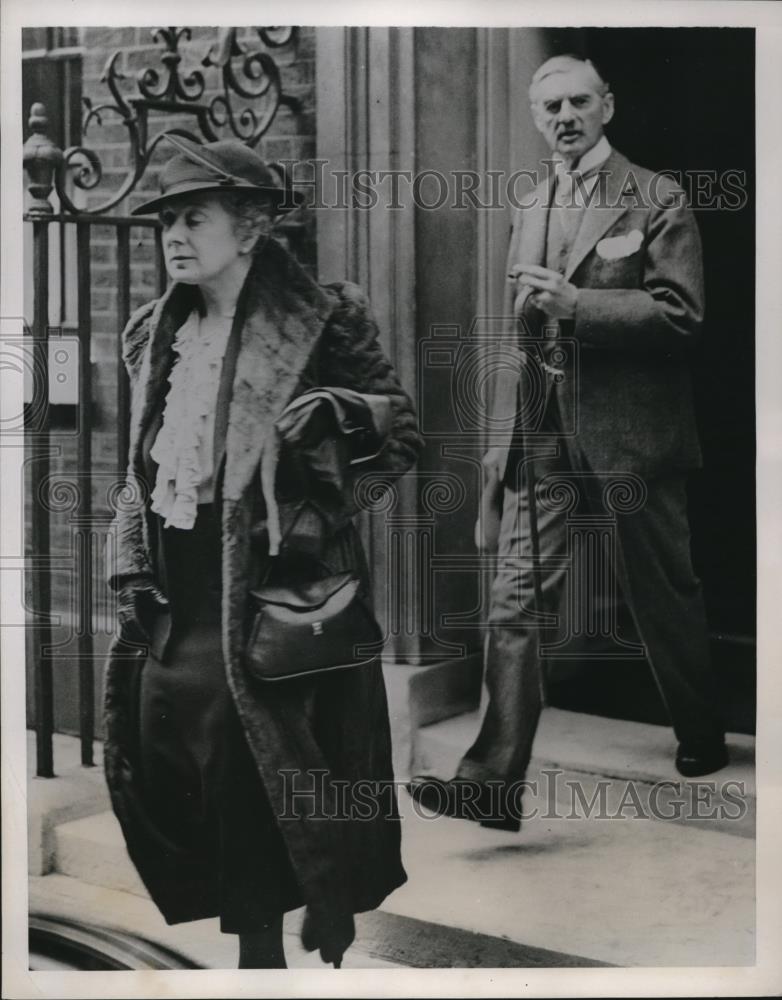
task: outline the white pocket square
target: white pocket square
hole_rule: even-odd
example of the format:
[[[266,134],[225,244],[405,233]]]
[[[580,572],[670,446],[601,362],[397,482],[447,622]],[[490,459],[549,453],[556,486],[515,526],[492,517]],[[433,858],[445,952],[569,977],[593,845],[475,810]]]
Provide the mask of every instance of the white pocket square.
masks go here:
[[[640,230],[635,229],[619,236],[605,238],[597,243],[596,250],[599,256],[606,260],[616,260],[631,255],[639,250],[643,241],[643,236]]]

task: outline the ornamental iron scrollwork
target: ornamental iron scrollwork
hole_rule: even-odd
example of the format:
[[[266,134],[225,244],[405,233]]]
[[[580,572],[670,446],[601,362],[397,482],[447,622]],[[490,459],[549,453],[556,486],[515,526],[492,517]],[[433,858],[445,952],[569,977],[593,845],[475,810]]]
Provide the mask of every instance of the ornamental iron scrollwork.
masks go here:
[[[85,138],[91,126],[102,127],[107,116],[116,116],[127,130],[129,170],[118,190],[101,205],[89,208],[77,206],[68,194],[68,180],[83,192],[97,189],[104,175],[99,155],[86,145],[72,146],[60,153],[43,135],[44,109],[39,103],[32,108],[30,123],[33,133],[25,145],[25,164],[32,181],[29,214],[46,214],[52,212],[47,198],[53,182],[64,213],[100,215],[115,207],[133,191],[145,173],[155,149],[167,132],[206,142],[233,137],[254,148],[270,127],[281,105],[296,113],[302,108],[297,98],[284,93],[279,68],[269,51],[251,49],[236,27],[221,28],[200,63],[204,68],[217,70],[219,92],[210,97],[205,74],[200,68],[183,69],[180,42],[192,40],[190,27],[154,28],[153,40],[162,44],[162,70],[148,65],[135,73],[137,94],[132,97],[122,93],[121,83],[129,77],[118,69],[119,50],[108,58],[101,81],[106,84],[112,100],[97,105],[85,96],[82,129]],[[266,50],[276,50],[296,43],[296,27],[261,27],[253,29]],[[149,137],[150,112],[172,115],[185,113],[194,117],[194,130],[175,127]]]
[[[211,124],[218,128],[229,126],[235,137],[253,147],[270,126],[280,105],[286,105],[296,112],[300,106],[296,99],[283,93],[279,70],[274,60],[266,51],[246,51],[238,40],[236,27],[222,30],[218,39],[210,48],[202,62],[204,66],[215,66],[221,69],[223,92],[210,101],[208,113]],[[266,47],[280,48],[294,41],[296,28],[255,28]],[[233,110],[232,98],[234,94],[254,102],[254,106],[242,108],[238,114]],[[242,79],[235,74],[235,59],[241,59]]]
[[[180,75],[179,68],[182,58],[178,50],[180,39],[184,38],[189,41],[191,37],[190,29],[186,27],[180,28],[155,28],[152,35],[155,41],[163,40],[166,47],[160,58],[168,74],[166,82],[161,84],[161,73],[153,67],[146,67],[137,74],[137,85],[142,97],[151,102],[197,102],[202,96],[206,86],[203,74],[198,70],[193,70],[184,77]]]

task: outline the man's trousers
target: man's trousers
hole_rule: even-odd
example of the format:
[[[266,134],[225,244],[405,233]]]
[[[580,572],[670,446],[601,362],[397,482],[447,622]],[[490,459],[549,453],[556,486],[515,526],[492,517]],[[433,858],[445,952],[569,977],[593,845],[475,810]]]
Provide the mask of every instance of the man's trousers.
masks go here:
[[[489,698],[480,733],[460,763],[456,777],[483,782],[490,780],[516,781],[524,779],[542,706],[540,644],[553,642],[552,629],[543,627],[542,614],[550,622],[563,614],[565,631],[574,629],[587,597],[567,576],[576,572],[580,587],[595,585],[602,553],[581,543],[572,519],[577,498],[580,512],[591,515],[593,524],[613,524],[611,549],[614,578],[628,605],[679,742],[692,747],[712,746],[723,738],[710,663],[707,628],[700,583],[692,568],[684,472],[670,472],[647,481],[631,476],[636,487],[627,487],[628,477],[590,470],[571,442],[560,436],[548,451],[559,449],[559,455],[534,458],[540,567],[538,597],[541,606],[536,606],[526,470],[528,458],[515,460],[516,481],[507,475],[498,551],[498,570],[492,585],[485,672]],[[566,583],[569,600],[561,602]]]

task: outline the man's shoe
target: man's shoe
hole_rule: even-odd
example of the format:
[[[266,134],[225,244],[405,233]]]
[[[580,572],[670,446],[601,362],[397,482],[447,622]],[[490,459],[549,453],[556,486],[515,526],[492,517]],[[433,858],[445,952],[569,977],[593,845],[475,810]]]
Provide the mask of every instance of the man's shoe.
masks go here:
[[[480,820],[480,825],[485,828],[511,832],[520,832],[521,820],[515,816],[507,814],[500,818],[484,819]]]
[[[680,744],[678,750],[676,758],[676,767],[679,773],[686,777],[700,777],[717,771],[729,764],[729,756],[725,743],[713,743],[715,744],[696,745]]]
[[[433,776],[414,776],[405,786],[413,800],[435,814],[478,822],[486,828],[518,832],[521,826],[520,813],[507,802],[502,801],[501,793],[505,783],[497,782],[486,784],[459,778],[445,781]]]

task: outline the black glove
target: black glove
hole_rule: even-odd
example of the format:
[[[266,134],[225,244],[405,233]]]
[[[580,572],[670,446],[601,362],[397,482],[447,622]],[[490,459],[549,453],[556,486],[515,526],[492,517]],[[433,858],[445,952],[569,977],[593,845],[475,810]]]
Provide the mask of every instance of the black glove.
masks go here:
[[[311,903],[307,906],[300,934],[302,946],[308,951],[319,950],[321,958],[324,962],[333,964],[339,968],[343,955],[355,938],[355,927],[353,915],[349,913],[331,913],[327,907],[315,906]]]
[[[168,601],[150,576],[139,575],[128,578],[118,590],[117,617],[120,637],[127,642],[150,644],[149,627],[155,610],[168,607]]]

